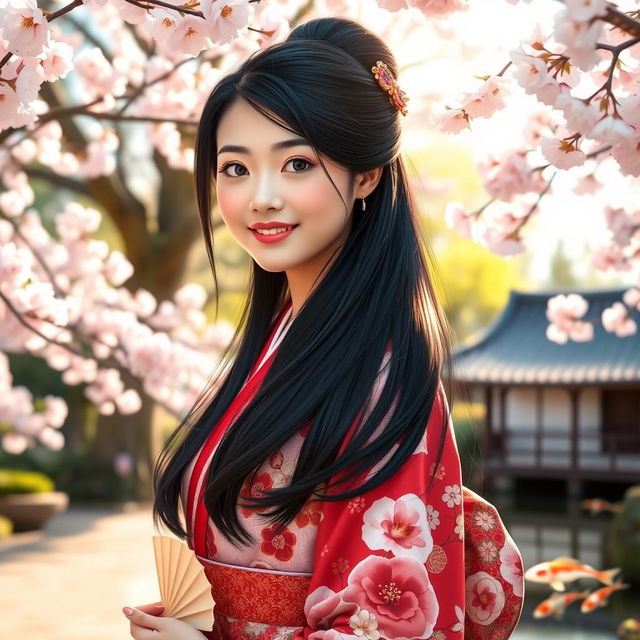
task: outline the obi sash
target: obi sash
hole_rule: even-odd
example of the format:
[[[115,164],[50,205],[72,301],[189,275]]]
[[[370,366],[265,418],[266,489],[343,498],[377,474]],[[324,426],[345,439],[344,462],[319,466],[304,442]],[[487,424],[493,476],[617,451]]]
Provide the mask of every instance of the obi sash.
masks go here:
[[[223,435],[258,390],[275,355],[277,347],[283,336],[283,328],[290,315],[292,304],[290,299],[283,308],[275,324],[273,329],[244,385],[211,432],[200,451],[195,464],[189,481],[185,514],[187,525],[191,525],[193,533],[192,549],[196,555],[202,558],[206,558],[206,535],[209,517],[204,502],[204,482],[213,452]]]
[[[205,574],[211,585],[211,593],[215,603],[215,617],[222,616],[276,626],[297,627],[306,625],[304,606],[308,592],[312,574],[292,572],[276,572],[259,568],[241,567],[212,561],[199,557],[198,559],[204,568]]]

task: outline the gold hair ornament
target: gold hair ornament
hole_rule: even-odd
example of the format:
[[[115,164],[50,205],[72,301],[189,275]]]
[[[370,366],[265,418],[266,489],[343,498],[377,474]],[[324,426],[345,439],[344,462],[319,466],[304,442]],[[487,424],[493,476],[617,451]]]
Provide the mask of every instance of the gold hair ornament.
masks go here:
[[[385,92],[389,94],[389,98],[392,104],[401,112],[403,116],[407,116],[407,103],[409,99],[404,91],[402,91],[386,64],[382,61],[378,60],[375,65],[371,70],[375,77],[379,85]]]

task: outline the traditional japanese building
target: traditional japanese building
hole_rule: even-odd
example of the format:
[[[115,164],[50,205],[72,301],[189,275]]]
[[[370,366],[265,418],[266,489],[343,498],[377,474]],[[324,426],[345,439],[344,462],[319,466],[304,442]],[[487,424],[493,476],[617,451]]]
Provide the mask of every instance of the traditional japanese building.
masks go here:
[[[458,346],[454,358],[456,382],[467,383],[471,397],[483,401],[486,408],[483,438],[484,476],[490,481],[499,478],[566,478],[568,494],[581,496],[584,481],[607,481],[636,482],[640,481],[640,313],[634,309],[631,313],[639,328],[634,335],[621,338],[604,330],[600,320],[602,311],[621,299],[624,289],[602,291],[578,292],[588,301],[589,307],[584,319],[594,321],[594,335],[591,341],[559,344],[550,341],[544,334],[549,323],[546,317],[547,300],[561,291],[530,294],[512,291],[507,306],[497,321],[473,344]]]

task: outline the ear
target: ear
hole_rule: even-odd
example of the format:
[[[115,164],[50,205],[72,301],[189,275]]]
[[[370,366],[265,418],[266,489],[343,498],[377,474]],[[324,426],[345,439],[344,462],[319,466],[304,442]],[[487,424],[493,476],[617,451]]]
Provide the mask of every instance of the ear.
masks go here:
[[[378,184],[382,174],[382,167],[378,167],[356,175],[355,184],[355,198],[366,198],[375,189]]]

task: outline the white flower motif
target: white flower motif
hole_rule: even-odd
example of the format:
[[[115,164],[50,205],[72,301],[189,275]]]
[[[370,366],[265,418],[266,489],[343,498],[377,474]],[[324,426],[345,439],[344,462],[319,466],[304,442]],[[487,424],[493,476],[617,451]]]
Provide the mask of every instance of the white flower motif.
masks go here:
[[[464,519],[463,514],[459,513],[456,517],[456,525],[454,531],[459,537],[462,541],[464,537]]]
[[[492,541],[488,540],[484,540],[479,543],[478,548],[480,556],[484,562],[488,563],[492,563],[495,559],[498,553],[497,547]]]
[[[491,513],[483,510],[476,513],[475,516],[475,522],[476,526],[486,532],[491,531],[495,526],[495,519]]]
[[[377,630],[378,624],[374,615],[362,608],[358,613],[351,616],[350,621],[350,625],[355,636],[367,638],[369,640],[379,640],[380,634]]]
[[[433,547],[433,542],[424,503],[417,495],[409,493],[395,500],[385,497],[376,500],[363,515],[362,539],[369,548],[373,550],[381,549],[392,552],[396,557],[401,556],[411,557],[420,562],[425,562]]]
[[[449,485],[445,487],[445,492],[442,497],[442,500],[450,507],[461,504],[462,498],[460,485]]]
[[[432,505],[427,505],[426,508],[427,516],[427,520],[431,529],[433,530],[440,524],[439,515],[439,511],[435,510]]]
[[[464,611],[460,606],[456,605],[454,606],[457,622],[453,626],[451,630],[454,632],[462,631],[464,628]]]

